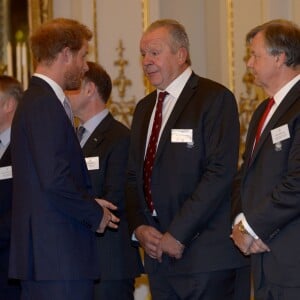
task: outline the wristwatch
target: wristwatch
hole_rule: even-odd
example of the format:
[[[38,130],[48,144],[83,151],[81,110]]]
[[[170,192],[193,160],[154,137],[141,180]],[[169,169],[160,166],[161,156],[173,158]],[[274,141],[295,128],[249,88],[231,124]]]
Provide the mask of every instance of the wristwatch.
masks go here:
[[[251,235],[249,233],[244,226],[241,220],[238,224],[238,229],[242,234],[246,234]]]

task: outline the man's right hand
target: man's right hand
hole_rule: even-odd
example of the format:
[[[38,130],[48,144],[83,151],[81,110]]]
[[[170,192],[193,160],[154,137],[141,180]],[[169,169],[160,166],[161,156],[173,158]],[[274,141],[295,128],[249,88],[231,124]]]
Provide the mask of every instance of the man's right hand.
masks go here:
[[[162,251],[160,248],[160,239],[161,239],[163,235],[155,228],[151,226],[146,225],[142,225],[138,227],[137,227],[134,233],[140,244],[146,253],[152,258],[161,261]]]
[[[99,226],[97,230],[95,231],[98,233],[103,233],[107,227],[114,229],[116,229],[118,228],[118,224],[117,223],[121,220],[113,214],[109,209],[117,210],[117,207],[108,201],[103,199],[95,199],[100,206],[102,207],[103,211],[103,216]]]

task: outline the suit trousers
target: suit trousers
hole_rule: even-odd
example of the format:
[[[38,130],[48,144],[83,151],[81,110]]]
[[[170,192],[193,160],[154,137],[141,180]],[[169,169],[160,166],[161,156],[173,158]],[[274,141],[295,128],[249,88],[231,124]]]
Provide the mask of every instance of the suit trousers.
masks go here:
[[[203,272],[195,274],[171,275],[167,276],[158,274],[149,275],[150,288],[153,300],[234,300],[250,300],[250,276],[249,267],[244,267],[244,268],[224,270],[211,272]]]
[[[264,282],[260,288],[259,289],[255,289],[254,293],[255,295],[255,300],[299,300],[300,298],[300,287],[294,287],[296,288],[290,287],[283,287],[273,284],[269,283],[264,280]]]
[[[134,279],[124,279],[122,280],[105,280],[95,284],[94,295],[94,300],[134,300]]]
[[[93,300],[93,280],[62,280],[60,281],[21,281],[21,285],[22,291],[21,296],[21,300],[84,300]]]
[[[20,286],[16,285],[14,286],[12,286],[0,287],[0,299],[7,300],[20,300],[21,298],[21,291]]]

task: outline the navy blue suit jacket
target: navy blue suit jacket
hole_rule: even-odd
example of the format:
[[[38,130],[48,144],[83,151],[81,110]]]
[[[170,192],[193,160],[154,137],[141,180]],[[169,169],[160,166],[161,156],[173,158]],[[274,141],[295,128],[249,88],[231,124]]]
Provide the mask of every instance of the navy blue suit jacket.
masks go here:
[[[116,215],[120,216],[120,221],[118,230],[114,230],[108,229],[97,238],[98,254],[100,261],[101,280],[119,280],[123,279],[134,278],[139,275],[143,270],[139,255],[137,248],[132,246],[128,230],[128,224],[125,212],[125,179],[128,156],[129,138],[129,129],[113,118],[111,114],[108,114],[95,129],[83,147],[84,157],[98,157],[99,161],[99,169],[89,171],[94,191],[97,197],[105,199],[115,204],[118,208]]]
[[[94,200],[89,176],[79,143],[70,121],[67,116],[61,103],[50,86],[42,79],[33,76],[27,91],[18,107],[13,121],[11,133],[11,150],[14,179],[13,188],[12,221],[10,266],[10,276],[24,280],[68,280],[93,279],[99,277],[99,270],[96,252],[96,236],[95,231],[98,227],[102,218],[103,210]]]

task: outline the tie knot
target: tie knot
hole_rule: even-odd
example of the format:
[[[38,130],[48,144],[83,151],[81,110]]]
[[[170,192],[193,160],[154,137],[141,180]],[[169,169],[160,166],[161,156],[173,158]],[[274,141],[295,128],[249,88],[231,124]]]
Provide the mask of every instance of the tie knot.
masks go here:
[[[162,92],[159,92],[158,98],[158,102],[163,102],[163,101],[165,98],[169,93],[166,91]]]

